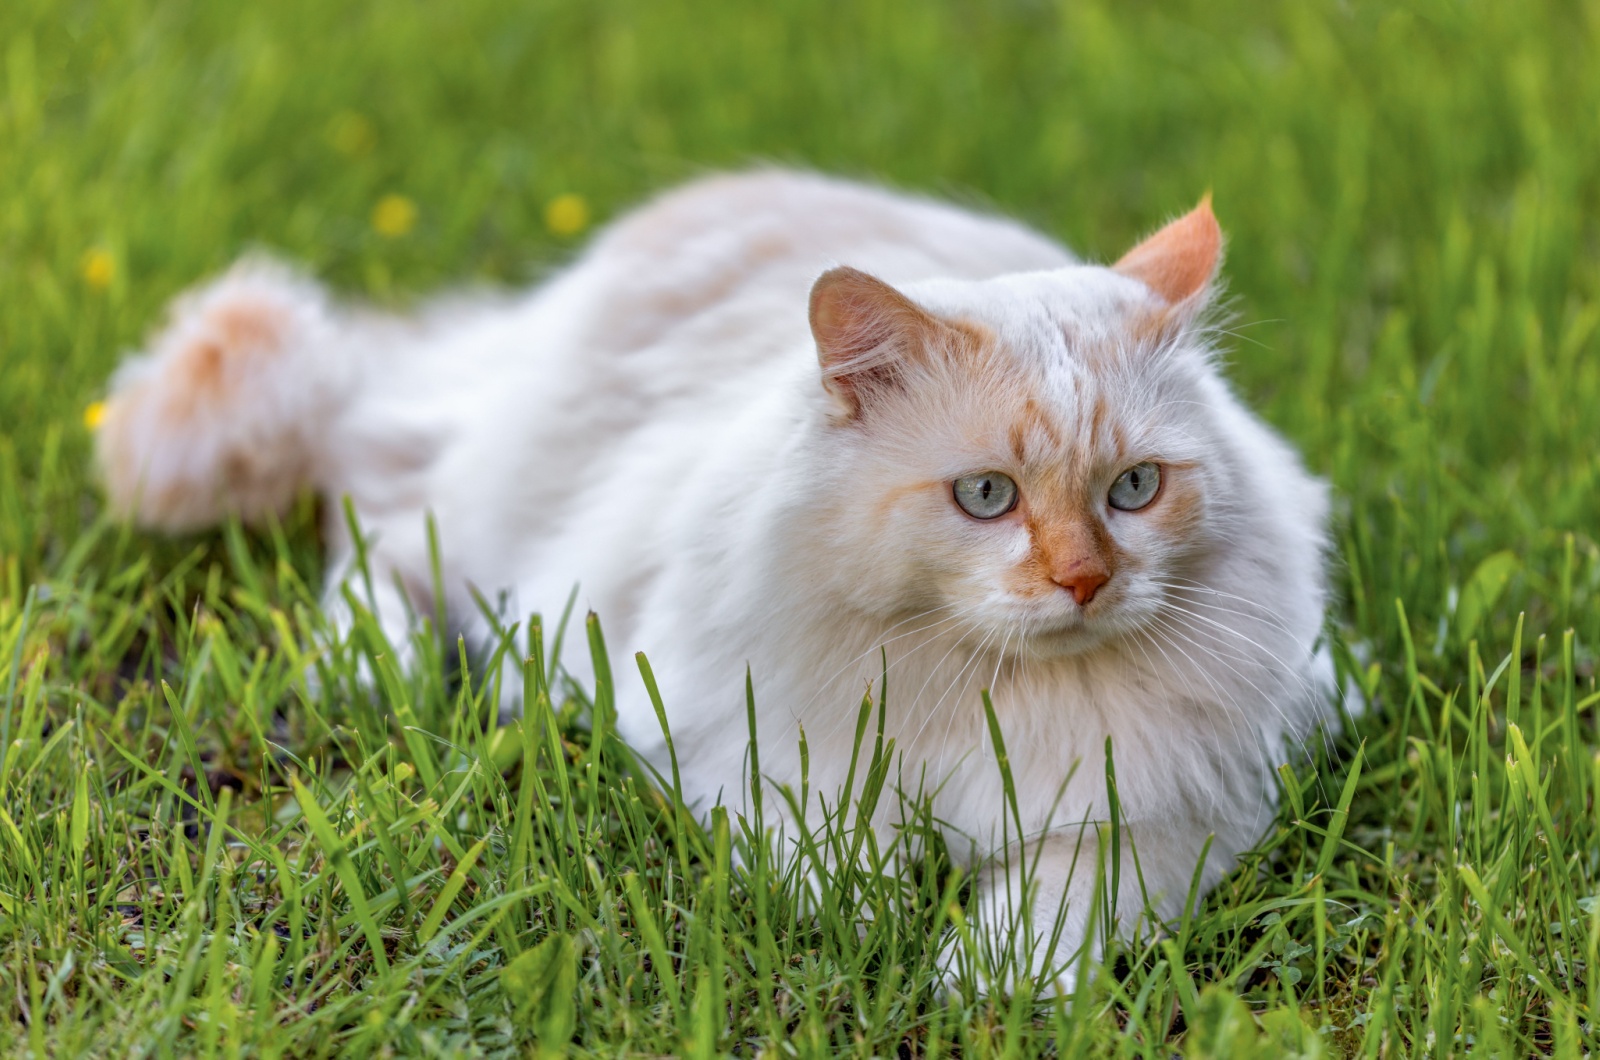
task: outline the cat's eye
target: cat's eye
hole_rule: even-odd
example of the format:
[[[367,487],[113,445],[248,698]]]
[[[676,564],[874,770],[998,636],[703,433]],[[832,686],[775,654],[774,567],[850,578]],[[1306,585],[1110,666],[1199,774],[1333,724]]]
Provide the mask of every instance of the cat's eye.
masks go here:
[[[997,518],[1012,510],[1016,505],[1018,494],[1017,486],[1011,478],[1002,473],[990,471],[962,477],[953,481],[953,495],[958,505],[968,514],[975,518],[985,520]]]
[[[1126,470],[1116,479],[1109,490],[1108,501],[1113,508],[1126,511],[1134,511],[1144,508],[1153,501],[1161,487],[1161,472],[1158,464],[1151,462],[1141,462]]]

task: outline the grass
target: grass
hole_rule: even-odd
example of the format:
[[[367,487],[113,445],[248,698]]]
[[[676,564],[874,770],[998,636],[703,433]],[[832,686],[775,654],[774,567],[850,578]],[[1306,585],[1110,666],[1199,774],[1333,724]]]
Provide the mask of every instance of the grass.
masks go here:
[[[228,5],[178,0],[11,0],[0,7],[0,817],[0,1051],[8,1055],[475,1053],[1244,1056],[1585,1055],[1600,1037],[1600,739],[1594,653],[1600,642],[1600,188],[1598,10],[1593,4],[1114,2],[711,4],[692,14],[642,0]],[[526,282],[573,252],[582,227],[691,172],[755,159],[791,161],[990,202],[1103,259],[1210,189],[1230,238],[1228,271],[1240,321],[1230,369],[1239,386],[1333,483],[1339,504],[1336,626],[1375,708],[1327,753],[1283,770],[1284,807],[1260,847],[1185,923],[1117,950],[1070,1004],[936,993],[937,938],[960,919],[961,880],[933,855],[899,876],[844,813],[816,841],[861,846],[810,911],[738,819],[689,817],[604,728],[611,682],[640,680],[631,660],[587,690],[542,663],[558,617],[507,632],[533,675],[525,723],[494,731],[482,681],[456,679],[457,647],[421,629],[417,670],[396,673],[374,628],[318,653],[316,518],[308,502],[271,531],[156,541],[100,518],[83,411],[173,294],[254,244],[277,247],[352,294],[399,303],[446,284]],[[881,784],[869,708],[858,787]],[[578,615],[560,633],[603,653],[599,630]],[[382,675],[376,702],[352,684],[361,659]]]

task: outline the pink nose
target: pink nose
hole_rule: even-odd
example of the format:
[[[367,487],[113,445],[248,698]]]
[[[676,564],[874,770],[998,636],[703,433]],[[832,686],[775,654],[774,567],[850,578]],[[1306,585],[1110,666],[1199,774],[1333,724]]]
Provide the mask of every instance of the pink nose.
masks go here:
[[[1088,569],[1078,571],[1066,576],[1054,579],[1058,585],[1071,592],[1076,602],[1080,607],[1086,605],[1092,600],[1096,593],[1109,579],[1109,574],[1102,569]]]

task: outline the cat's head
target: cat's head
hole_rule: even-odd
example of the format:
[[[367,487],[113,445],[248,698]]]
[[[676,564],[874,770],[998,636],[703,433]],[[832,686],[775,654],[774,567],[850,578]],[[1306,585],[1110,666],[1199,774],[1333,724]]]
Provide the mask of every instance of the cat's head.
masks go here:
[[[1011,651],[1071,653],[1155,620],[1169,587],[1190,580],[1216,549],[1251,546],[1237,538],[1259,484],[1242,480],[1231,454],[1239,447],[1229,417],[1240,417],[1201,340],[1199,322],[1211,298],[1222,245],[1217,223],[1207,200],[1108,267],[1080,266],[974,282],[928,281],[898,289],[850,267],[827,271],[814,286],[809,310],[828,402],[817,443],[832,545],[864,607],[891,601],[895,612],[931,610]]]

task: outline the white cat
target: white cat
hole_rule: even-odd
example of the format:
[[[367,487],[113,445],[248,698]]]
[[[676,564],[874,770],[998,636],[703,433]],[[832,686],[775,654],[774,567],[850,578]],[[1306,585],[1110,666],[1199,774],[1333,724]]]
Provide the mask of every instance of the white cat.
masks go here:
[[[449,615],[470,637],[485,635],[469,590],[510,591],[521,611],[558,612],[574,583],[604,622],[614,653],[647,651],[665,699],[688,800],[745,807],[745,671],[753,673],[763,774],[798,788],[803,725],[813,793],[842,786],[861,698],[888,658],[887,734],[897,738],[906,786],[935,789],[934,814],[952,830],[952,853],[994,854],[1006,808],[978,690],[991,688],[1016,787],[1026,848],[978,865],[978,925],[998,942],[1011,932],[1023,861],[1034,863],[1034,928],[1044,938],[1065,899],[1061,942],[1033,948],[1033,973],[1051,975],[1086,938],[1111,739],[1124,829],[1157,912],[1179,914],[1209,836],[1202,886],[1211,887],[1272,818],[1275,762],[1330,718],[1331,668],[1316,648],[1325,611],[1326,492],[1278,436],[1242,407],[1220,376],[1199,320],[1211,296],[1222,240],[1208,200],[1107,267],[1080,264],[1061,247],[1009,221],[841,181],[773,170],[704,180],[668,194],[611,225],[578,262],[524,299],[398,320],[344,309],[282,267],[248,262],[178,304],[171,327],[118,372],[97,445],[113,509],[171,531],[283,509],[303,486],[351,498],[369,542],[378,614],[394,644],[405,644],[408,613],[434,611],[425,515],[437,518]],[[619,723],[626,739],[664,769],[665,745],[641,681],[618,680]],[[335,573],[347,571],[350,547],[334,504]],[[1126,931],[1141,895],[1125,881],[1119,905]]]

